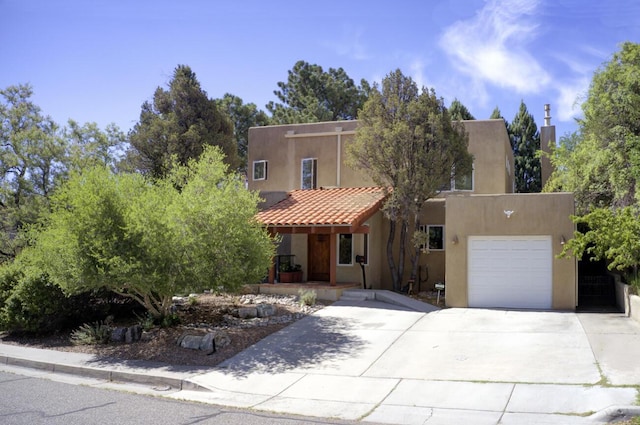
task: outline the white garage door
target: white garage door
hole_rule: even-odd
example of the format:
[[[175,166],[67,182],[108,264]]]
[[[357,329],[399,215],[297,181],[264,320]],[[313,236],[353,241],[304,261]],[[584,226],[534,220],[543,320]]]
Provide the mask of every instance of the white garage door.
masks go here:
[[[552,304],[552,249],[550,236],[473,236],[468,239],[468,298],[470,307],[488,307],[550,309]]]

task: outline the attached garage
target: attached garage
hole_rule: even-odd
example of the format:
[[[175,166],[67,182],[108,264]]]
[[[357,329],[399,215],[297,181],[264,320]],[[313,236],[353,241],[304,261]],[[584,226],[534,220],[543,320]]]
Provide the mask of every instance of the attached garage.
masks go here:
[[[552,266],[553,262],[552,241],[551,236],[468,236],[468,307],[505,308],[552,309],[553,279]]]

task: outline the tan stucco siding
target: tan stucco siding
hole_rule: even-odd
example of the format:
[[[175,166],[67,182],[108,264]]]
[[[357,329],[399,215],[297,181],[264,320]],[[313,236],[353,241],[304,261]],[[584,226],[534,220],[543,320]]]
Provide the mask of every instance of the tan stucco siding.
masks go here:
[[[445,234],[445,250],[440,251],[436,250],[421,252],[418,257],[418,265],[421,271],[421,280],[419,290],[424,291],[433,289],[435,282],[441,281],[445,281],[445,258],[448,230],[445,222],[446,218],[445,211],[445,200],[441,198],[436,198],[428,201],[420,216],[420,221],[421,225],[443,225]],[[383,270],[383,285],[385,289],[392,289],[392,281],[388,264],[386,252],[386,245],[389,232],[389,220],[384,220],[382,245],[383,259],[385,266]],[[411,271],[411,264],[410,259],[414,248],[412,241],[414,229],[412,224],[408,229],[402,285],[406,285],[410,277]],[[399,233],[399,228],[396,229],[396,239],[394,245],[394,257],[396,262],[398,261]]]
[[[366,223],[369,227],[369,235],[368,263],[365,267],[367,285],[375,289],[381,289],[381,277],[382,271],[386,266],[386,260],[383,256],[380,242],[382,238],[387,238],[382,234],[383,220],[382,212],[376,212]],[[343,283],[362,283],[362,270],[359,264],[355,262],[355,256],[364,254],[364,244],[365,238],[363,234],[353,234],[353,264],[349,265],[337,265],[338,258],[331,259],[336,265],[336,281]],[[290,237],[290,251],[285,253],[295,255],[295,263],[302,266],[304,282],[308,280],[309,261],[308,256],[308,234],[292,234]]]
[[[317,187],[354,187],[373,186],[373,182],[364,171],[354,169],[348,166],[347,145],[352,142],[357,121],[340,121],[323,123],[254,127],[249,130],[248,185],[250,189],[262,191],[288,191],[301,188],[301,161],[306,158],[317,158]],[[261,160],[268,160],[268,174],[266,180],[253,180],[253,162]]]
[[[513,157],[507,132],[503,120],[475,120],[471,121],[462,121],[469,138],[468,150],[474,156],[474,194],[511,193],[511,186],[506,164],[509,159],[513,167]]]
[[[520,194],[461,196],[451,196],[446,199],[447,244],[446,255],[446,282],[447,286],[446,299],[447,305],[453,307],[468,307],[467,242],[469,236],[490,236],[495,235],[506,236],[551,235],[553,255],[552,264],[552,308],[574,310],[577,303],[576,282],[576,260],[572,258],[557,258],[562,249],[561,238],[569,239],[573,234],[575,227],[569,216],[574,213],[574,196],[570,193],[549,193],[547,194]],[[514,211],[509,219],[503,211]],[[457,235],[458,243],[454,245],[450,241]]]

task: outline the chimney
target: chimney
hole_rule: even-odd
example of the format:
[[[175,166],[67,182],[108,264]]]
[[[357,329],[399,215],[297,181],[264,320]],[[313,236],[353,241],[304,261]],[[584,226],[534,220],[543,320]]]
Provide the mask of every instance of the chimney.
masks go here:
[[[556,137],[555,132],[555,126],[551,125],[550,104],[544,104],[544,124],[540,129],[540,147],[543,153],[541,157],[541,184],[543,189],[546,183],[553,171],[553,169],[549,157],[552,151],[555,147],[555,141]]]

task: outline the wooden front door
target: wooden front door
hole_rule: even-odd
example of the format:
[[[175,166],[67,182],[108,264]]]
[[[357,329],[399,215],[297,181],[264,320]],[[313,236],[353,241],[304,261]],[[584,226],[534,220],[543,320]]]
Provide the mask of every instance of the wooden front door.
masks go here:
[[[309,267],[308,276],[309,281],[330,281],[330,234],[308,234],[308,263]]]

